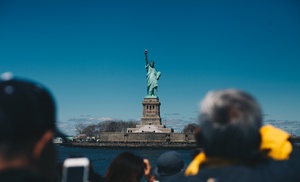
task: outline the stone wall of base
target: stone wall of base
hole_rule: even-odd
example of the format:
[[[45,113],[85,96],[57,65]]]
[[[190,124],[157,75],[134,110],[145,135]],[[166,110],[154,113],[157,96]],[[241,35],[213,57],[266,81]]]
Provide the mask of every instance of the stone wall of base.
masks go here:
[[[135,133],[115,132],[101,132],[100,135],[98,142],[143,142],[147,143],[155,142],[159,143],[161,142],[186,143],[195,143],[195,139],[193,133]]]

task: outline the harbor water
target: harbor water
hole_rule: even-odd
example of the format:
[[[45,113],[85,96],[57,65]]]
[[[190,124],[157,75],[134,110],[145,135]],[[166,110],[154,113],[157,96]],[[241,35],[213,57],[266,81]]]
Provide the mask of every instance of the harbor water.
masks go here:
[[[103,176],[105,173],[111,161],[119,154],[125,151],[129,151],[142,157],[143,158],[147,158],[150,162],[153,169],[156,167],[156,161],[157,159],[160,155],[169,150],[160,150],[154,149],[156,150],[146,149],[112,149],[90,148],[80,148],[60,146],[56,146],[57,152],[57,163],[62,163],[64,160],[70,156],[81,156],[86,157],[90,159],[94,168],[95,172]],[[193,155],[196,152],[192,150],[176,150],[177,152],[181,154],[184,161],[186,165],[189,164],[192,159]]]

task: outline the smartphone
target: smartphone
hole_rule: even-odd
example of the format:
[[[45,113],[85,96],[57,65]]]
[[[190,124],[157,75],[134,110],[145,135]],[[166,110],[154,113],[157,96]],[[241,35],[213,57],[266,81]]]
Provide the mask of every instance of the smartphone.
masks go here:
[[[69,158],[64,161],[63,165],[62,182],[86,182],[88,181],[89,167],[89,159],[84,157],[82,158]]]

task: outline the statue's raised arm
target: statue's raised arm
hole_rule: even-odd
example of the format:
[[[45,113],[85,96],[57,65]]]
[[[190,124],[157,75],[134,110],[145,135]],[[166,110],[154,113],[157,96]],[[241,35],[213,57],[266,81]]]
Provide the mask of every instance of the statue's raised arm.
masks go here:
[[[146,67],[148,64],[148,52],[147,48],[144,52],[146,61]]]
[[[157,98],[157,95],[156,95],[158,87],[158,79],[160,78],[161,72],[157,71],[156,70],[154,66],[154,62],[152,61],[148,62],[148,53],[147,48],[144,52],[146,59],[146,69],[147,75],[146,73],[147,83],[147,94],[146,98]]]

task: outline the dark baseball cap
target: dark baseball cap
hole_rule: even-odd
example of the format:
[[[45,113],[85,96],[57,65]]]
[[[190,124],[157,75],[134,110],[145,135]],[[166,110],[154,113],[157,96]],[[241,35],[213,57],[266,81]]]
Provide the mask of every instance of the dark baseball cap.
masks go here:
[[[65,136],[60,132],[58,132],[55,125],[56,115],[56,109],[54,100],[52,96],[48,90],[41,84],[28,80],[15,78],[14,79],[10,73],[5,73],[1,75],[0,82],[0,142],[15,142],[38,137],[43,135],[47,130],[51,130],[57,133],[55,134]]]
[[[184,171],[185,166],[184,161],[179,153],[175,151],[168,151],[159,156],[159,157],[157,160],[157,166],[154,171],[154,175],[158,180],[163,178],[177,174]]]

